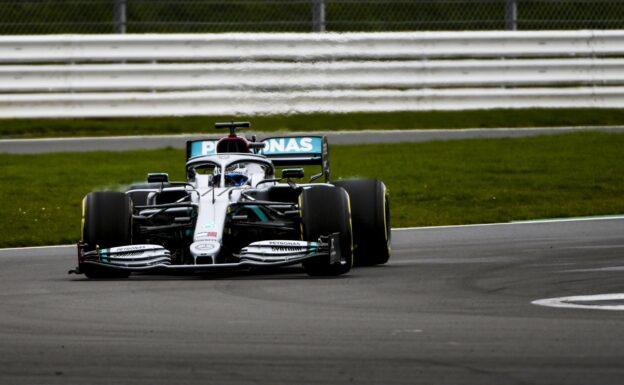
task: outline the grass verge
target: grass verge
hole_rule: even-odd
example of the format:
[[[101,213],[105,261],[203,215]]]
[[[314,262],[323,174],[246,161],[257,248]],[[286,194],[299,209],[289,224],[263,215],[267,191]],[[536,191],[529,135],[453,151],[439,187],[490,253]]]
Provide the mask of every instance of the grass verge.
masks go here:
[[[215,121],[250,120],[255,131],[308,131],[331,130],[441,129],[470,128],[582,126],[597,126],[624,125],[624,114],[622,109],[533,109],[511,110],[495,110],[401,112],[332,114],[326,113],[246,117],[219,116],[164,118],[117,118],[95,119],[26,119],[2,120],[0,127],[0,138],[56,137],[128,135],[147,135],[213,132]]]
[[[624,213],[624,134],[588,133],[576,133],[563,135],[516,139],[474,140],[378,145],[332,146],[332,177],[369,177],[383,179],[391,191],[393,227],[465,224],[543,218]],[[184,152],[179,150],[165,149],[153,151],[108,152],[32,155],[16,155],[0,154],[0,174],[4,178],[0,188],[0,200],[5,203],[0,206],[0,247],[72,243],[78,240],[82,196],[95,189],[119,189],[130,183],[143,180],[147,172],[168,171],[173,179],[183,179]]]

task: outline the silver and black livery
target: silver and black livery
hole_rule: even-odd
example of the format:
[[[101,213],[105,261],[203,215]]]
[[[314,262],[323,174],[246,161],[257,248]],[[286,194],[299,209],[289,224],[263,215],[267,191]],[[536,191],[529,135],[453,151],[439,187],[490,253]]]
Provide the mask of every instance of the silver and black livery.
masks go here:
[[[187,142],[186,181],[174,182],[165,173],[149,174],[146,183],[131,186],[126,192],[91,192],[83,199],[82,235],[78,247],[78,267],[74,272],[83,273],[90,278],[128,277],[132,272],[166,273],[174,271],[192,271],[229,270],[283,266],[301,264],[309,275],[340,275],[348,272],[354,264],[369,265],[386,263],[390,255],[390,224],[388,193],[384,184],[376,180],[343,180],[330,183],[328,142],[325,136],[294,136],[270,137],[260,141],[246,139],[236,133],[237,128],[250,126],[245,122],[217,123],[215,127],[229,129],[230,135],[218,140],[208,139]],[[304,168],[284,168],[278,177],[276,167],[307,166],[320,166],[320,171],[304,183],[294,182],[304,178]]]

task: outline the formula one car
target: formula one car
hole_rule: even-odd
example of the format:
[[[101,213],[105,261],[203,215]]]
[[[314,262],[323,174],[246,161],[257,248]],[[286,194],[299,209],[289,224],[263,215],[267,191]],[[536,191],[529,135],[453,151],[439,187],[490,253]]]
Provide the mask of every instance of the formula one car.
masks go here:
[[[125,192],[91,192],[83,200],[82,233],[78,248],[78,267],[72,272],[85,274],[88,278],[124,278],[135,272],[166,273],[184,271],[192,272],[231,269],[246,269],[301,264],[310,276],[331,276],[347,273],[353,265],[370,265],[387,263],[391,250],[390,223],[388,191],[382,182],[375,180],[341,180],[330,183],[328,141],[324,136],[301,136],[271,137],[258,141],[237,135],[236,129],[251,126],[246,122],[216,123],[217,129],[229,129],[229,135],[219,140],[207,139],[187,142],[186,182],[169,181],[168,175],[163,173],[148,174],[147,183],[133,185]],[[320,166],[320,172],[312,176],[308,183],[295,183],[304,177],[304,168],[284,168],[276,178],[276,167]],[[311,183],[322,178],[325,183]]]

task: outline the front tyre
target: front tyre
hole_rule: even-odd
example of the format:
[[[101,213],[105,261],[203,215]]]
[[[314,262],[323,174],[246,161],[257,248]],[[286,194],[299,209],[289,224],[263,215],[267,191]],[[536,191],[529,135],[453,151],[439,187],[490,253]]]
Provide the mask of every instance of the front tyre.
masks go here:
[[[132,204],[130,199],[126,194],[119,192],[91,192],[83,199],[82,236],[82,242],[87,245],[86,251],[105,248],[128,245],[132,243],[131,235],[132,225]],[[79,270],[89,278],[128,278],[130,272],[82,263]]]
[[[314,276],[333,276],[347,273],[351,269],[353,262],[353,250],[349,197],[345,189],[321,185],[303,190],[299,198],[299,204],[301,219],[301,239],[311,242],[317,242],[319,237],[339,233],[339,245],[343,262],[330,264],[329,256],[304,262],[303,266],[307,274]]]
[[[389,194],[384,184],[377,180],[355,179],[332,182],[335,186],[344,188],[348,192],[351,203],[351,211],[353,226],[353,234],[355,247],[354,252],[354,262],[356,266],[366,266],[384,264],[389,260],[391,252],[391,235]]]

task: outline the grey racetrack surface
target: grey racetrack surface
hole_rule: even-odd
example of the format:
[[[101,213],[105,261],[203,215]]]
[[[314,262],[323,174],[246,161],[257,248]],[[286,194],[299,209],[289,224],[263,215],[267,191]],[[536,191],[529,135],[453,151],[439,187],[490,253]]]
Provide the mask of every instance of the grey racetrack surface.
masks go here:
[[[298,267],[272,274],[256,273],[169,277],[135,276],[126,281],[89,281],[65,272],[76,264],[73,247],[0,251],[0,384],[120,384],[124,383],[157,384],[297,384],[622,384],[624,380],[624,313],[616,311],[561,309],[531,305],[534,299],[574,295],[624,292],[623,271],[609,267],[624,266],[624,218],[553,223],[532,223],[394,231],[394,255],[387,266],[354,269],[348,276],[330,279],[307,278]]]
[[[624,132],[624,127],[613,126],[609,127],[570,127],[548,128],[451,129],[413,130],[354,131],[331,131],[307,133],[283,133],[283,135],[291,135],[300,134],[327,135],[330,144],[358,144],[412,142],[422,142],[436,140],[447,140],[489,138],[510,138],[560,134],[564,133],[585,131]],[[222,138],[223,133],[215,133],[213,129],[208,135],[179,135],[145,136],[101,137],[34,139],[0,139],[0,153],[34,153],[67,152],[111,151],[144,150],[171,147],[181,149],[185,148],[185,141],[203,138]],[[258,137],[262,138],[273,135],[282,135],[278,133],[257,133]],[[252,133],[245,133],[250,138]]]

